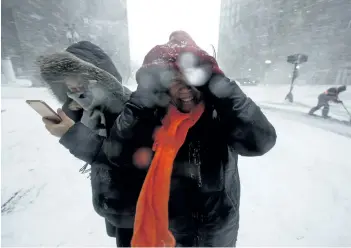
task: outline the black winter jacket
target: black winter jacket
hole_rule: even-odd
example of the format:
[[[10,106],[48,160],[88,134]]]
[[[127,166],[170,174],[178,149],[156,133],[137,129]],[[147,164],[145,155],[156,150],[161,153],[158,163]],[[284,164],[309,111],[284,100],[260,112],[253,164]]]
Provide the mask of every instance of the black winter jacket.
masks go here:
[[[240,185],[237,163],[239,154],[245,156],[257,156],[265,154],[273,147],[276,141],[276,135],[275,130],[256,104],[242,92],[235,82],[229,83],[230,96],[222,99],[216,98],[206,101],[206,110],[199,120],[189,131],[185,142],[179,151],[175,160],[171,183],[171,189],[169,205],[170,228],[176,239],[178,246],[235,246],[239,224]],[[134,103],[133,96],[117,119],[107,140],[97,135],[77,122],[59,141],[74,155],[92,165],[92,183],[95,190],[99,190],[101,194],[95,194],[93,200],[96,211],[107,219],[115,226],[121,228],[133,228],[136,202],[147,171],[133,167],[132,154],[140,147],[151,147],[153,143],[152,136],[155,127],[159,126],[164,115],[163,110],[155,110],[145,109]],[[106,173],[106,169],[117,169],[117,173]],[[74,141],[75,137],[84,137],[84,140]],[[94,186],[94,181],[100,182]]]
[[[320,103],[327,104],[328,104],[329,101],[332,101],[336,103],[340,103],[339,96],[338,88],[337,87],[333,87],[331,88],[330,88],[326,91],[320,94],[318,98]]]

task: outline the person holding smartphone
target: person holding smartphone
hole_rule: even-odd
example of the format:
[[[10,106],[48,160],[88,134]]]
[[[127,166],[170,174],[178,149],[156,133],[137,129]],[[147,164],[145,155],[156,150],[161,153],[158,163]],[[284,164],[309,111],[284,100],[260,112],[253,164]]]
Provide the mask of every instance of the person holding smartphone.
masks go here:
[[[77,147],[76,154],[94,154],[96,148],[85,141],[90,138],[98,140],[108,136],[117,117],[131,93],[129,89],[122,85],[122,78],[109,56],[99,46],[87,41],[81,41],[70,46],[64,51],[42,56],[38,60],[41,76],[52,93],[63,105],[57,112],[60,122],[48,117],[52,115],[45,104],[40,101],[27,101],[44,116],[49,116],[42,119],[48,131],[53,135],[60,138],[66,133],[65,145]],[[116,202],[116,197],[112,197],[110,192],[120,190],[115,184],[113,178],[117,175],[124,175],[128,178],[131,173],[124,172],[112,165],[107,161],[95,163],[91,171],[91,179],[93,203],[96,212],[106,219],[107,234],[115,238],[117,221],[115,221],[116,212],[111,204],[107,204],[108,208],[105,207],[107,202]],[[92,165],[90,160],[81,159]],[[74,127],[75,132],[69,131]]]

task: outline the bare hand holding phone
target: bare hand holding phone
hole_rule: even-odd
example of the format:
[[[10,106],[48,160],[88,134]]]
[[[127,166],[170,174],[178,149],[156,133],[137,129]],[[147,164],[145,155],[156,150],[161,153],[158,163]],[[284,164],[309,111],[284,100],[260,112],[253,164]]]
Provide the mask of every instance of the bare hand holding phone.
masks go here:
[[[67,116],[61,109],[58,109],[57,114],[48,104],[41,100],[27,100],[26,102],[39,114],[40,114],[47,130],[53,135],[60,138],[61,137],[74,125],[74,121]]]
[[[73,120],[68,117],[61,109],[58,109],[57,112],[58,116],[60,117],[61,121],[60,123],[57,123],[49,119],[44,117],[43,120],[44,123],[46,128],[52,135],[60,138],[75,124]]]

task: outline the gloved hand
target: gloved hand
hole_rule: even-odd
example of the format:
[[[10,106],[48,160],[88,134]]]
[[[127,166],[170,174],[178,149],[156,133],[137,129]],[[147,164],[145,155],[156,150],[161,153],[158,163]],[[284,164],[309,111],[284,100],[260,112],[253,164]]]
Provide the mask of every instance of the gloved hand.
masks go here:
[[[233,81],[223,75],[215,74],[213,74],[206,84],[205,84],[201,86],[197,87],[199,91],[201,91],[204,96],[205,100],[214,101],[218,99],[224,99],[229,97],[233,95],[233,92],[240,91],[241,93],[241,90],[234,80]]]
[[[223,75],[213,75],[209,81],[208,87],[210,92],[214,97],[219,98],[227,98],[231,96],[236,90],[240,90],[241,91],[239,86],[237,85],[235,81],[231,80]]]
[[[146,72],[141,73],[138,77],[138,86],[136,91],[131,95],[130,100],[133,103],[141,107],[147,108],[166,107],[170,104],[170,97],[168,93],[168,89],[169,85],[167,85],[167,80],[162,78],[162,71],[155,69],[151,70],[151,69]]]
[[[227,118],[237,117],[241,115],[242,120],[248,120],[252,113],[248,113],[251,111],[250,105],[253,106],[251,101],[241,89],[235,81],[228,78],[221,74],[214,74],[209,81],[210,82],[201,89],[204,95],[205,102],[209,102],[209,103],[214,105],[216,109],[219,114],[231,116]]]
[[[338,99],[337,98],[336,103],[343,104],[343,101],[342,101]]]

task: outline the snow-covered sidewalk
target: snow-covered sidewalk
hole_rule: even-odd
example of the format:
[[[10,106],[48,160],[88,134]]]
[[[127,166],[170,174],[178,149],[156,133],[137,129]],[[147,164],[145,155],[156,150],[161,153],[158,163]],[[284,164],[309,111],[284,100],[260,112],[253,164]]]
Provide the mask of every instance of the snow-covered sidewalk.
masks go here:
[[[264,156],[256,158],[240,158],[239,167],[242,185],[242,199],[240,208],[241,214],[238,246],[351,246],[351,191],[350,183],[351,171],[349,152],[351,144],[351,139],[343,136],[312,127],[297,120],[283,118],[277,113],[267,111],[267,115],[276,128],[278,137],[276,146]]]
[[[323,86],[299,85],[295,86],[293,92],[294,98],[294,102],[292,103],[285,101],[285,97],[289,89],[289,85],[269,85],[265,86],[261,85],[257,87],[241,87],[247,94],[261,105],[284,110],[294,110],[299,111],[302,113],[307,113],[313,107],[317,105],[317,96],[327,89],[331,87],[337,87],[334,85],[321,85]],[[350,120],[350,117],[345,110],[341,104],[330,103],[330,116],[342,120]],[[349,87],[346,92],[342,92],[338,97],[342,100],[351,114],[351,90]],[[321,114],[319,109],[315,114]]]
[[[57,139],[48,134],[42,123],[40,116],[25,103],[25,99],[43,99],[54,108],[59,107],[58,103],[54,100],[42,89],[22,89],[16,88],[12,94],[12,99],[2,97],[2,161],[1,165],[2,175],[1,196],[2,212],[2,246],[30,246],[34,247],[45,246],[49,247],[58,246],[115,246],[115,241],[105,235],[104,221],[94,212],[91,201],[90,180],[78,172],[79,168],[85,163],[76,159],[58,143]]]

